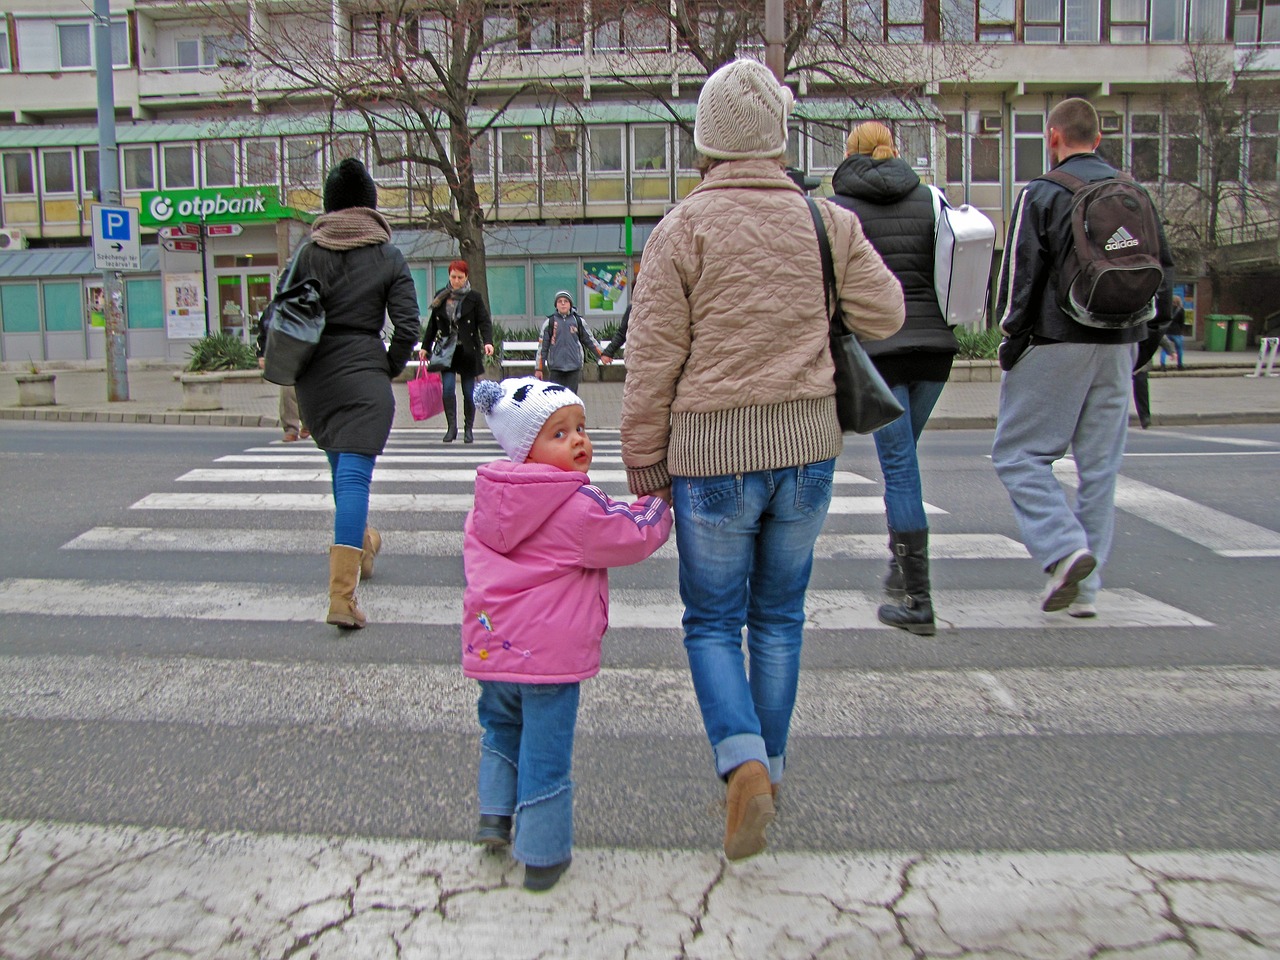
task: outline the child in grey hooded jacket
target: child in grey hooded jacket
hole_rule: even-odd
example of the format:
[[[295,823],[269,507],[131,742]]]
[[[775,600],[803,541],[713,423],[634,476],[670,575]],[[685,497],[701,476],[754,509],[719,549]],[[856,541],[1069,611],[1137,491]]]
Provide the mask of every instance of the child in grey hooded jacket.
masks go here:
[[[602,355],[602,349],[581,315],[576,311],[571,294],[566,290],[556,292],[555,309],[546,319],[540,332],[535,363],[536,376],[564,386],[576,392],[579,386],[586,350],[590,350],[598,360]]]

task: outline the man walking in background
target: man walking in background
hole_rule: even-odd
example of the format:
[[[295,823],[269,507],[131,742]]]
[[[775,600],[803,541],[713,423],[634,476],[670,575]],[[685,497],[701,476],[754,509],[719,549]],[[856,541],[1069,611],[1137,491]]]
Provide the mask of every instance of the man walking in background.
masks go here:
[[[1148,197],[1095,153],[1100,139],[1097,113],[1088,101],[1074,97],[1055,105],[1048,118],[1048,149],[1052,172],[1028,184],[1019,195],[1010,221],[996,295],[996,307],[1004,337],[998,350],[1003,377],[992,463],[1009,494],[1025,546],[1049,576],[1040,605],[1047,612],[1063,610],[1076,617],[1096,616],[1095,601],[1113,538],[1115,486],[1124,451],[1133,371],[1152,355],[1170,315],[1172,257]],[[1112,214],[1133,215],[1130,226],[1091,232],[1098,242],[1083,250],[1076,246],[1077,220],[1095,216],[1085,200],[1102,194],[1090,185],[1107,180]],[[1100,313],[1095,297],[1108,283],[1133,284],[1143,270],[1108,272],[1122,256],[1129,264],[1144,263],[1148,287],[1120,291],[1109,310]],[[1052,465],[1071,451],[1080,480],[1074,507],[1055,476]],[[1088,276],[1096,280],[1082,292],[1080,281]],[[1100,212],[1107,206],[1100,200],[1090,200]]]

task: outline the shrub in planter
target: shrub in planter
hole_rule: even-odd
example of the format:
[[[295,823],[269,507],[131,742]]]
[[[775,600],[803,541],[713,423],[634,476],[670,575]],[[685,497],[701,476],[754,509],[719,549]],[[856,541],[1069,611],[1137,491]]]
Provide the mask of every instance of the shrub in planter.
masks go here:
[[[975,360],[993,360],[997,358],[997,349],[1002,337],[1001,331],[997,328],[978,331],[962,326],[953,327],[959,346],[958,359]]]
[[[238,336],[227,333],[217,333],[208,335],[195,342],[191,348],[191,357],[185,369],[190,372],[207,372],[256,369],[257,365],[256,352]]]

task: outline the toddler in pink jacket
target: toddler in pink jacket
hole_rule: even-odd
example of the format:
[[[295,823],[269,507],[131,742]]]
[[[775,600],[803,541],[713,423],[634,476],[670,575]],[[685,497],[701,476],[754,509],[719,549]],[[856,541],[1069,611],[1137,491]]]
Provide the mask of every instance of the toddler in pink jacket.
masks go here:
[[[651,495],[630,503],[613,500],[586,477],[593,457],[581,399],[566,387],[532,378],[477,382],[473,400],[508,457],[479,467],[474,504],[465,521],[463,555],[466,578],[462,635],[463,674],[481,681],[477,715],[483,728],[478,787],[480,815],[475,841],[495,849],[513,842],[513,855],[525,865],[524,888],[537,891],[550,889],[570,865],[572,844],[572,747],[581,681],[599,672],[601,640],[608,624],[608,567],[636,563],[650,556],[668,539],[673,523],[668,503]]]

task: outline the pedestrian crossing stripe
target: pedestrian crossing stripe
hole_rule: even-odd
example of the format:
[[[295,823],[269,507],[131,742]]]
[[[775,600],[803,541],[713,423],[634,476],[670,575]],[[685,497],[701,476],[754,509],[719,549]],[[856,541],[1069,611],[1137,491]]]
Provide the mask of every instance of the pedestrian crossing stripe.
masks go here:
[[[323,589],[282,591],[279,584],[252,582],[175,582],[16,578],[0,581],[0,614],[83,617],[87,616],[261,622],[319,622],[326,616],[328,598]],[[1208,627],[1213,623],[1132,590],[1105,590],[1099,601],[1099,617],[1079,620],[1062,614],[1044,614],[1028,593],[1014,590],[943,590],[932,593],[939,631],[960,629],[1043,629],[1084,630],[1108,628]],[[360,585],[361,604],[374,622],[456,628],[460,618],[461,588],[387,585],[374,582]],[[873,591],[809,589],[806,601],[807,631],[848,630],[895,630],[880,623],[875,614],[884,597]],[[610,591],[610,627],[617,629],[680,630],[684,609],[672,590],[615,589]]]
[[[142,510],[232,511],[241,512],[255,510],[295,512],[302,511],[333,511],[333,501],[330,493],[218,493],[208,492],[174,493],[161,492],[148,495],[131,505],[131,509]],[[472,494],[413,493],[407,494],[388,494],[372,493],[370,497],[369,512],[465,513],[471,509],[474,499]],[[877,496],[862,497],[832,497],[828,515],[884,515],[883,498]],[[947,512],[930,504],[925,504],[926,514],[942,515]],[[622,497],[627,495],[615,490],[615,495]]]
[[[329,528],[312,530],[246,528],[134,527],[95,526],[62,546],[69,550],[118,550],[172,552],[245,553],[252,552],[295,555],[326,553],[332,540]],[[1000,534],[933,534],[930,539],[930,554],[933,561],[960,560],[1027,559],[1029,555],[1022,543]],[[379,527],[382,537],[381,556],[445,557],[462,555],[462,531],[410,530]],[[884,559],[888,555],[885,534],[822,534],[815,544],[814,559]],[[677,557],[674,537],[653,556],[672,559]]]
[[[175,479],[179,482],[220,483],[297,483],[331,482],[331,473],[327,466],[315,469],[301,468],[291,465],[272,469],[208,468],[193,469]],[[375,467],[372,478],[374,482],[449,483],[472,484],[476,477],[476,469],[384,469],[380,463]],[[590,474],[591,483],[627,484],[626,470],[592,470]],[[846,471],[835,471],[832,481],[837,484],[867,485],[873,483],[866,478]]]

